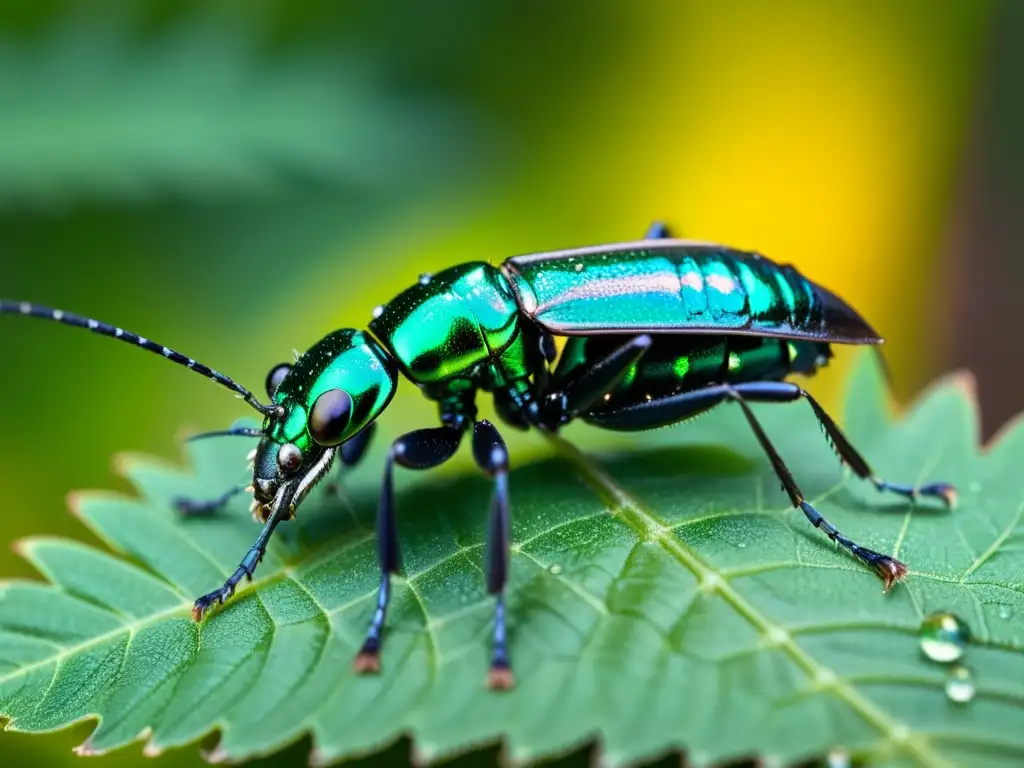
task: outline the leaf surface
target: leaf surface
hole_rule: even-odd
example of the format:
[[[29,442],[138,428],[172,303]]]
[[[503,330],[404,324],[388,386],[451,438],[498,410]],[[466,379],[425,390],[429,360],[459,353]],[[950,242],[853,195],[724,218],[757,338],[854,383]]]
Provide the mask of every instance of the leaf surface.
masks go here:
[[[0,594],[0,709],[20,731],[49,731],[90,716],[100,721],[82,752],[106,751],[145,737],[150,752],[186,745],[217,729],[222,733],[213,758],[235,760],[270,753],[311,732],[316,764],[374,751],[407,733],[425,761],[502,740],[514,760],[551,757],[597,737],[609,766],[684,748],[696,765],[757,754],[789,763],[840,747],[881,766],[1017,765],[1024,756],[1024,554],[1022,534],[1024,430],[1010,426],[989,449],[978,447],[974,399],[964,378],[947,378],[900,419],[890,417],[877,369],[865,363],[851,382],[846,432],[884,478],[912,482],[951,480],[962,492],[957,510],[882,495],[839,469],[805,404],[754,408],[808,497],[842,531],[865,546],[896,554],[910,566],[909,578],[885,595],[875,575],[841,552],[791,508],[740,414],[728,406],[684,427],[622,438],[585,454],[564,440],[551,441],[549,455],[515,467],[512,477],[514,551],[508,609],[517,688],[507,695],[483,688],[493,607],[483,585],[482,538],[491,487],[472,473],[403,474],[398,504],[406,574],[396,584],[380,676],[359,678],[350,669],[373,608],[378,577],[372,528],[383,443],[345,483],[342,498],[317,491],[299,510],[299,522],[282,527],[253,583],[200,626],[188,619],[191,600],[223,581],[256,536],[242,500],[211,520],[179,520],[168,501],[179,494],[215,494],[239,480],[246,446],[230,441],[195,443],[188,454],[194,472],[139,458],[123,463],[139,499],[90,494],[75,498],[74,509],[117,555],[65,540],[30,540],[21,547],[47,583],[7,583]],[[922,656],[917,635],[922,616],[938,609],[961,615],[974,633],[964,659],[977,687],[973,702],[956,705],[943,693],[948,669]],[[603,439],[594,430],[573,428],[567,438],[591,448]]]

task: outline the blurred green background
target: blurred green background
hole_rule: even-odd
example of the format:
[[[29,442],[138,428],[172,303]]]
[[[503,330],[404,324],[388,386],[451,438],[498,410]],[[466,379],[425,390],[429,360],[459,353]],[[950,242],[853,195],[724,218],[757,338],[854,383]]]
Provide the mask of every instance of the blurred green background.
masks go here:
[[[848,298],[884,334],[898,398],[905,400],[940,372],[968,363],[980,378],[987,432],[1021,407],[1018,305],[1024,270],[1017,252],[1024,172],[1019,80],[1024,3],[971,0],[880,0],[689,2],[433,2],[392,1],[78,2],[0,2],[0,295],[94,315],[180,349],[260,390],[267,369],[336,327],[366,324],[371,309],[426,272],[466,260],[637,238],[653,218],[664,218],[683,235],[751,248],[797,267]],[[7,541],[43,533],[89,537],[67,512],[65,495],[76,488],[126,488],[110,469],[113,453],[138,450],[176,460],[182,429],[223,427],[247,412],[220,389],[135,350],[55,326],[8,316],[0,328],[4,405],[0,412],[0,467]],[[88,726],[45,738],[0,733],[4,764],[70,764]],[[387,417],[399,426],[431,424],[432,410],[405,387]],[[840,351],[834,366],[811,385],[833,407],[851,354]],[[0,550],[0,573],[28,577],[30,570],[6,547]],[[199,764],[195,748],[157,759],[163,767]],[[103,765],[129,765],[141,759],[136,747],[97,760]],[[277,761],[305,764],[305,744]]]

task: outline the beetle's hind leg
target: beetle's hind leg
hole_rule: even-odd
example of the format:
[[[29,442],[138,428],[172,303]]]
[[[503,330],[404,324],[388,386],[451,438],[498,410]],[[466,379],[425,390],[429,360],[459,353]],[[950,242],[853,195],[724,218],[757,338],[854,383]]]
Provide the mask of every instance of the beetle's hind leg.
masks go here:
[[[805,498],[785,464],[772,444],[741,393],[738,387],[731,388],[727,395],[739,404],[756,437],[769,458],[777,475],[795,507],[799,508],[815,527],[820,529],[831,539],[845,548],[852,554],[872,568],[883,581],[885,590],[889,589],[895,582],[903,578],[907,572],[906,565],[892,557],[861,546],[841,533],[837,528],[820,514]]]
[[[800,398],[799,388],[785,382],[758,382],[754,384],[719,384],[656,399],[613,410],[587,414],[585,419],[596,426],[615,430],[632,431],[668,425],[692,417],[729,399],[737,402],[795,508],[799,508],[813,525],[870,567],[883,579],[886,589],[906,574],[908,568],[904,564],[892,557],[861,546],[842,533],[808,502],[785,464],[747,403],[748,399],[778,402]],[[782,396],[789,388],[796,391],[787,398]]]
[[[945,482],[934,482],[917,487],[908,484],[894,483],[882,479],[875,475],[866,461],[852,445],[832,418],[810,394],[791,382],[758,382],[732,385],[747,400],[753,402],[789,402],[802,398],[806,400],[830,439],[840,459],[849,466],[858,477],[869,480],[879,491],[887,491],[913,499],[920,497],[940,498],[947,506],[955,507],[957,492],[953,485]]]
[[[868,464],[848,440],[832,419],[809,393],[801,389],[801,396],[807,400],[822,425],[831,439],[840,458],[849,465],[856,475],[864,479],[868,479],[879,491],[889,491],[913,499],[919,496],[939,498],[949,507],[955,507],[958,497],[957,491],[952,484],[944,482],[936,482],[917,487],[907,484],[895,483],[884,480],[875,475]]]

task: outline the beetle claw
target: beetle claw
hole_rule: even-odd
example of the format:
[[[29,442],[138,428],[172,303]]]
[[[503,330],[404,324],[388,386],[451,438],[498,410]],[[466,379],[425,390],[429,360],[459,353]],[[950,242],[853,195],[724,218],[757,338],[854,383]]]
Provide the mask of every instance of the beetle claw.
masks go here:
[[[900,561],[885,555],[879,555],[878,560],[871,564],[873,569],[883,581],[883,591],[888,592],[893,585],[904,578],[908,574],[908,569],[906,565]]]
[[[499,691],[504,691],[511,690],[515,685],[514,675],[511,669],[507,666],[496,665],[490,668],[487,679],[487,687],[492,690]]]
[[[375,674],[379,673],[381,668],[379,652],[375,651],[364,651],[359,653],[353,661],[353,669],[358,674]]]

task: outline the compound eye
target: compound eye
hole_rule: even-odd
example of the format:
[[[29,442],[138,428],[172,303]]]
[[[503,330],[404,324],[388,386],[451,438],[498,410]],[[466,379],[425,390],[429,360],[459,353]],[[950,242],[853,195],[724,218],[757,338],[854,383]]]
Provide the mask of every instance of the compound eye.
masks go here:
[[[335,446],[343,442],[343,436],[348,425],[352,409],[352,400],[349,394],[341,389],[333,389],[325,392],[319,396],[313,406],[308,422],[308,426],[311,436],[319,445],[327,447]]]
[[[281,363],[273,368],[268,375],[266,381],[266,388],[268,396],[273,399],[278,389],[285,378],[289,374],[292,369],[292,365],[285,363]]]
[[[277,458],[278,464],[281,470],[286,473],[290,473],[295,471],[300,467],[303,458],[301,450],[294,444],[288,443],[281,446],[278,452]]]

